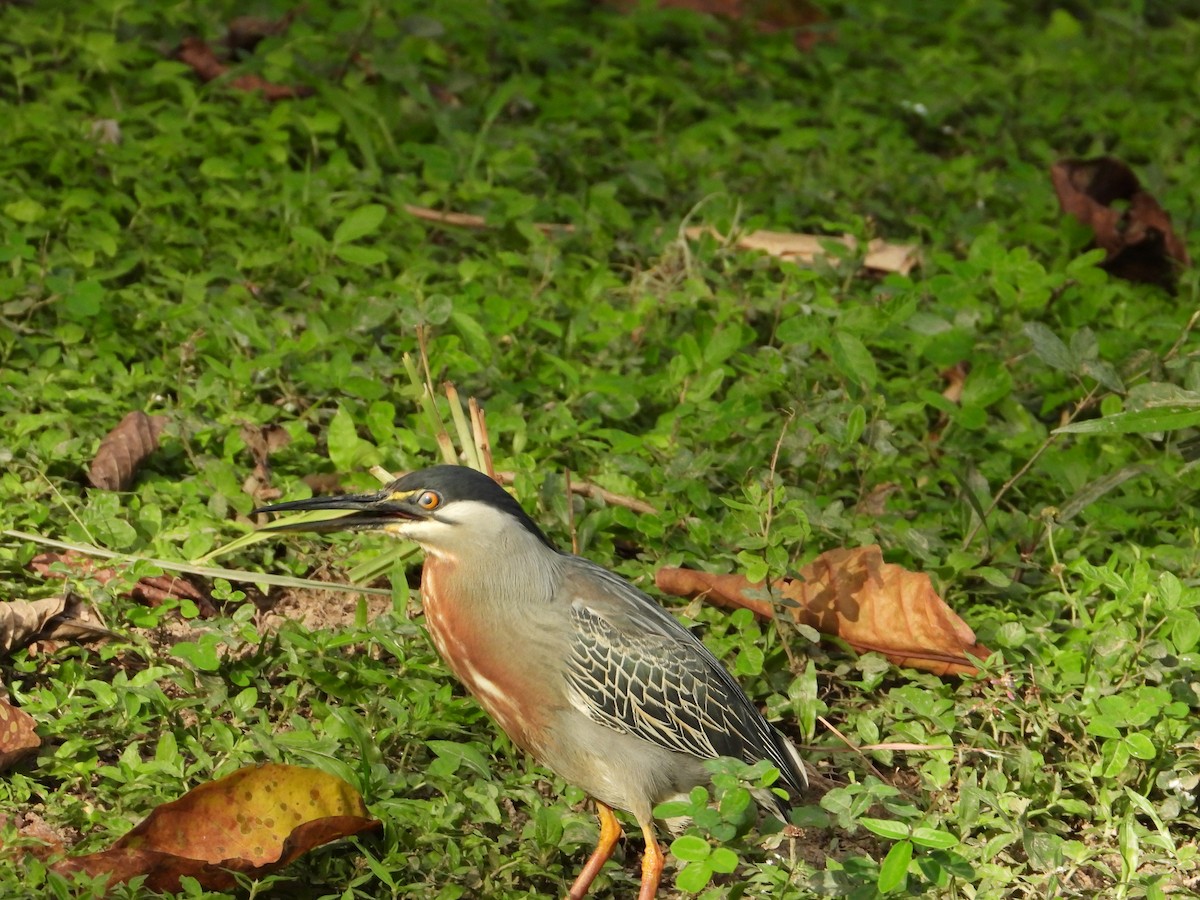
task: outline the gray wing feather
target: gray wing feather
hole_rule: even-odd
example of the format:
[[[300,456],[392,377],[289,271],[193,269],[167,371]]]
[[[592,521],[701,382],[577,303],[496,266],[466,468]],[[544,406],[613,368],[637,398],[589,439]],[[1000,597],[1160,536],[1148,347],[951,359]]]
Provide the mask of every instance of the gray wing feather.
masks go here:
[[[728,755],[750,762],[768,758],[793,788],[800,788],[807,780],[793,748],[766,721],[729,674],[696,637],[653,600],[613,573],[580,559],[589,587],[589,598],[578,597],[572,602],[573,638],[565,672],[574,705],[595,722],[662,747],[704,759]]]

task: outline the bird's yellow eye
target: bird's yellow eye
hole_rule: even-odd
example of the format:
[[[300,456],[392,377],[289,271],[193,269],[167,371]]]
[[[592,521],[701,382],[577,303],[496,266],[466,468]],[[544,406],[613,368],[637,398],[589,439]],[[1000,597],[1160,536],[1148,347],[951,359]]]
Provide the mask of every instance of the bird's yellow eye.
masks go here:
[[[427,511],[431,511],[437,508],[441,502],[441,498],[439,494],[433,491],[425,491],[417,498],[416,502],[419,507]]]

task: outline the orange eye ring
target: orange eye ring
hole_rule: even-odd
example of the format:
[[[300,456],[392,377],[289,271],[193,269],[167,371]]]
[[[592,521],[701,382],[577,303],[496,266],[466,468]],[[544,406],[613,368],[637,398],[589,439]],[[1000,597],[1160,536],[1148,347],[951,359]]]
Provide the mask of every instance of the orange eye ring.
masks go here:
[[[441,503],[441,497],[436,491],[424,491],[418,497],[415,504],[422,509],[427,511],[431,511],[439,507]]]

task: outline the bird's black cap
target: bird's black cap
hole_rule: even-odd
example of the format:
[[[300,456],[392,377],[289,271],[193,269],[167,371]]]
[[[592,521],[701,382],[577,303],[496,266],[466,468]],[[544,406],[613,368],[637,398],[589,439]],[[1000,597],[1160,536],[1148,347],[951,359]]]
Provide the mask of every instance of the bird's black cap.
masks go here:
[[[441,494],[443,506],[458,501],[476,501],[493,507],[510,515],[548,546],[553,546],[540,528],[526,512],[517,500],[488,475],[466,466],[448,465],[438,465],[410,473],[393,482],[384,489],[384,493],[402,493],[432,490]]]
[[[313,498],[282,503],[260,508],[254,513],[323,510],[349,510],[354,513],[347,517],[295,525],[283,521],[266,527],[273,530],[333,531],[350,529],[367,530],[388,525],[400,519],[422,518],[431,514],[414,505],[413,500],[425,491],[433,491],[440,495],[441,501],[432,515],[456,502],[473,501],[490,506],[509,515],[547,546],[555,549],[544,533],[514,498],[489,476],[468,467],[451,465],[439,465],[407,474],[376,493]]]

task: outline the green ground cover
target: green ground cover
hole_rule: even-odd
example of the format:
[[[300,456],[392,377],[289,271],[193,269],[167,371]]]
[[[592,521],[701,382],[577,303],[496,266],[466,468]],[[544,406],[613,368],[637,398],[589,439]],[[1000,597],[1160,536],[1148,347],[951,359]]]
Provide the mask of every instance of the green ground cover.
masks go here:
[[[283,427],[291,441],[272,457],[273,482],[290,499],[308,494],[304,475],[333,474],[346,489],[372,486],[371,465],[402,471],[437,462],[437,450],[401,361],[427,328],[430,369],[485,405],[494,453],[527,508],[555,539],[649,587],[660,564],[783,576],[825,549],[880,543],[888,560],[925,572],[996,656],[980,679],[943,680],[696,604],[668,603],[691,621],[755,699],[808,751],[818,788],[794,814],[804,836],[791,842],[735,828],[736,871],[700,877],[744,789],[727,779],[725,811],[677,846],[693,874],[663,895],[755,896],[1146,897],[1196,894],[1200,723],[1200,516],[1196,513],[1200,348],[1190,330],[1199,279],[1185,270],[1175,293],[1108,277],[1083,228],[1060,215],[1047,172],[1056,158],[1114,155],[1126,160],[1171,213],[1183,238],[1198,233],[1197,10],[1178,4],[826,3],[828,40],[801,52],[791,37],[677,11],[620,13],[584,1],[415,4],[316,0],[236,65],[275,83],[311,87],[311,96],[274,103],[199,79],[170,53],[189,34],[217,41],[242,4],[89,2],[0,5],[0,485],[0,526],[144,557],[190,561],[252,529],[245,425]],[[122,595],[154,566],[140,562],[107,584],[72,569],[71,584],[123,639],[2,660],[7,692],[37,723],[42,749],[0,777],[5,846],[17,840],[14,816],[36,814],[84,852],[101,849],[183,790],[258,761],[294,762],[336,773],[360,789],[384,833],[317,851],[247,890],[254,897],[524,897],[561,895],[596,837],[584,796],[524,759],[453,682],[425,636],[404,567],[377,581],[387,598],[216,584],[222,615],[201,620],[186,601],[150,609]],[[925,263],[906,277],[823,263],[808,269],[680,233],[685,225],[875,236],[920,244]],[[237,569],[340,579],[387,548],[382,539],[287,537],[218,560]],[[104,433],[135,408],[169,418],[163,444],[127,492],[86,489],[83,474]],[[91,896],[94,890],[10,854],[0,868],[0,897]],[[27,567],[43,546],[6,536],[0,544],[5,600],[60,592]],[[652,516],[563,494],[564,471],[658,507]],[[636,886],[637,839],[597,882],[596,897],[629,897]],[[1058,426],[1150,407],[1174,416],[1091,432],[1051,434]],[[440,227],[406,213],[405,204],[482,215],[487,228]],[[850,754],[822,718],[855,743],[910,742],[948,749]],[[970,363],[959,403],[944,398],[944,370]],[[536,222],[572,223],[573,233],[543,233]],[[148,896],[130,885],[108,896]]]

